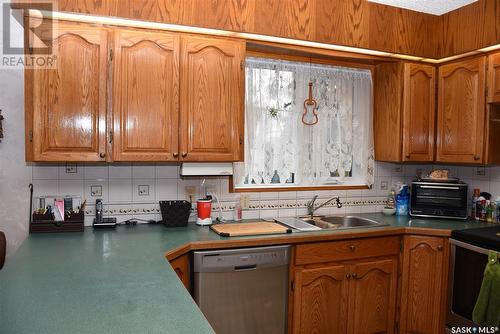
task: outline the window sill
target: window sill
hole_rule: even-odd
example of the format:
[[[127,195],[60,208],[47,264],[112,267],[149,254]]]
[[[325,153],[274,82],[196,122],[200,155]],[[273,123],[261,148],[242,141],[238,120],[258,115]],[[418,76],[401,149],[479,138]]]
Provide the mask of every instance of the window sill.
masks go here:
[[[229,193],[258,192],[273,192],[296,191],[305,191],[328,190],[349,190],[370,189],[369,185],[331,185],[319,186],[321,185],[313,186],[287,186],[265,187],[247,187],[249,188],[239,187],[234,187],[231,177],[229,184]]]

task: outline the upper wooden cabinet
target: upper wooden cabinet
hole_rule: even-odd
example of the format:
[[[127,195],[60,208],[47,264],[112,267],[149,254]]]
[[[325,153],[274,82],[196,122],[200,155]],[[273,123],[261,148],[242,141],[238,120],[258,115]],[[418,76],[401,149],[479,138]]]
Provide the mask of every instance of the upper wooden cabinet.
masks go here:
[[[447,243],[443,238],[435,237],[411,236],[404,236],[403,265],[401,283],[400,332],[411,334],[432,334],[443,333],[444,323],[444,315],[447,289],[446,288],[446,271],[448,267],[447,256],[448,258]]]
[[[52,44],[57,56],[57,66],[53,69],[25,69],[26,116],[26,159],[36,161],[104,161],[106,157],[106,113],[107,109],[108,35],[107,30],[74,23],[58,22],[57,27],[52,33]]]
[[[243,96],[244,62],[245,43],[240,40],[219,39],[189,36],[182,38],[181,73],[180,123],[181,135],[181,161],[236,161],[242,159],[243,147]]]
[[[500,53],[496,53],[488,56],[488,102],[493,103],[500,103]]]
[[[436,71],[433,66],[408,63],[385,63],[376,66],[374,82],[374,121],[375,143],[375,159],[380,161],[401,162],[429,162],[434,160],[435,116],[435,83]]]
[[[26,69],[26,161],[34,161],[239,161],[243,159],[243,99],[245,42],[237,39],[204,37],[170,32],[109,28],[60,21],[56,26],[57,30],[47,40],[52,41],[58,57],[56,69]]]
[[[135,31],[119,30],[115,32],[114,44],[113,81],[113,161],[169,161],[178,160],[178,109],[179,87],[179,53],[180,39],[179,35],[166,33],[156,33],[144,31]]]
[[[434,157],[435,127],[435,113],[436,69],[432,66],[417,64],[404,64],[403,107],[403,150],[402,161],[417,161],[428,162],[433,161]]]
[[[486,56],[453,63],[441,66],[439,70],[438,97],[437,138],[437,147],[436,160],[440,162],[469,163],[486,163],[483,152],[485,141],[485,86]]]

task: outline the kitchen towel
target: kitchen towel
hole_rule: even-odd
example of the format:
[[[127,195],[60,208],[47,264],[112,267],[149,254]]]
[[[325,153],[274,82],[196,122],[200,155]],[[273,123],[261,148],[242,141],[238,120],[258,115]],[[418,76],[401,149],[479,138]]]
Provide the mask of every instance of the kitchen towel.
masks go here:
[[[500,326],[500,263],[498,257],[498,253],[490,250],[489,255],[488,263],[485,268],[483,280],[478,298],[472,314],[474,323],[484,326]]]

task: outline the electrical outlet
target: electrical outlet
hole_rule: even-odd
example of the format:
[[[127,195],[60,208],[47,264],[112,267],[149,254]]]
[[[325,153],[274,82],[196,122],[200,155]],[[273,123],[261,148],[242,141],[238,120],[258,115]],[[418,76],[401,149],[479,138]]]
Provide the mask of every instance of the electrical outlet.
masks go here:
[[[149,185],[138,185],[138,195],[141,196],[149,196]]]
[[[402,165],[397,164],[395,165],[394,166],[394,172],[397,173],[402,173],[402,167],[403,169]]]
[[[380,189],[386,191],[384,190],[388,190],[388,181],[381,181],[380,185]]]
[[[250,196],[245,194],[240,196],[240,204],[242,209],[249,209],[250,205]]]
[[[486,174],[486,172],[485,167],[477,167],[476,170],[476,176],[485,176]]]
[[[196,187],[194,186],[186,186],[185,188],[185,192],[186,200],[190,201],[194,201],[196,196]]]
[[[66,173],[77,173],[77,164],[75,163],[66,163],[65,172]]]
[[[102,195],[102,186],[100,185],[91,185],[91,196],[94,197],[101,197]]]

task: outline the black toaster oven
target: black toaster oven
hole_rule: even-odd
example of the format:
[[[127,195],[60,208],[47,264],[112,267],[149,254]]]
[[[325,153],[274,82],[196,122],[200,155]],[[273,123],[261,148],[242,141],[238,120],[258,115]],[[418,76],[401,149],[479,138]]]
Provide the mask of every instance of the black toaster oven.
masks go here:
[[[450,181],[434,181],[426,180],[424,181],[415,181],[411,183],[410,208],[410,215],[420,217],[432,217],[458,219],[467,219],[468,215],[468,185],[460,180]]]

